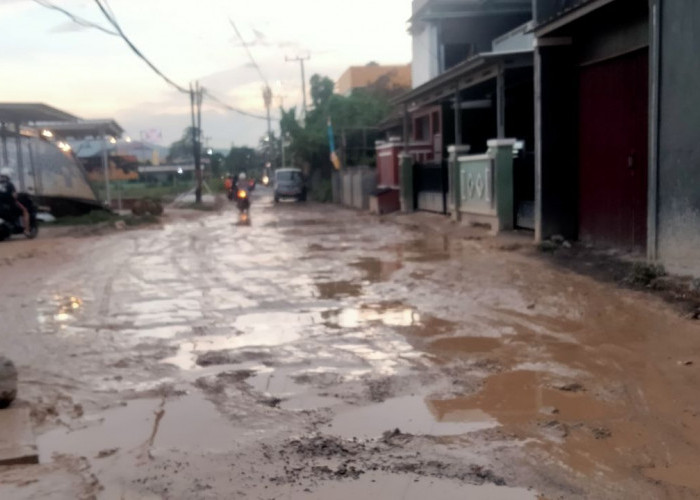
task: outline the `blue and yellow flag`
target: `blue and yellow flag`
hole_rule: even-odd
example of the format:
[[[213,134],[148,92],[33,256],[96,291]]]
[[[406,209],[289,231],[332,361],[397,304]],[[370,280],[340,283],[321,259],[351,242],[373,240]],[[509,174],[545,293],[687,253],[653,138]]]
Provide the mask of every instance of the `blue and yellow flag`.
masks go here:
[[[330,159],[333,165],[336,170],[340,170],[341,166],[340,160],[335,150],[334,136],[332,127],[331,118],[329,117],[327,122],[328,128],[328,132],[330,155]]]

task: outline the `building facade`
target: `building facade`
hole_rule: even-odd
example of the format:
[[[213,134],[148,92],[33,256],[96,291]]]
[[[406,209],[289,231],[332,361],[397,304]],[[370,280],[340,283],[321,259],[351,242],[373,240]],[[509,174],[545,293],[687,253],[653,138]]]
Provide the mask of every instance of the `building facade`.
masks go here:
[[[345,71],[338,80],[336,84],[336,92],[347,97],[354,89],[361,88],[365,88],[376,84],[388,90],[401,89],[407,89],[411,87],[411,65],[380,65],[372,63],[364,66],[352,66]]]
[[[652,261],[658,261],[674,272],[700,274],[700,148],[696,139],[700,124],[700,93],[697,86],[700,64],[695,54],[700,23],[700,3],[689,0],[534,0],[536,47],[535,63],[537,160],[536,174],[536,239],[541,240],[554,234],[644,254]]]

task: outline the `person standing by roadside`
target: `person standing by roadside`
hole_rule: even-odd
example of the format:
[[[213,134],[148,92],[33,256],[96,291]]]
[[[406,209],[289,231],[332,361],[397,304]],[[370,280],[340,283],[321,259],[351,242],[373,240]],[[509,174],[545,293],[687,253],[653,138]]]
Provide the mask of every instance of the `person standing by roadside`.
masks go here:
[[[0,170],[0,215],[6,215],[12,222],[22,214],[24,234],[30,236],[30,219],[28,210],[17,200],[17,191],[14,185],[11,181],[12,170],[8,168],[4,168]]]

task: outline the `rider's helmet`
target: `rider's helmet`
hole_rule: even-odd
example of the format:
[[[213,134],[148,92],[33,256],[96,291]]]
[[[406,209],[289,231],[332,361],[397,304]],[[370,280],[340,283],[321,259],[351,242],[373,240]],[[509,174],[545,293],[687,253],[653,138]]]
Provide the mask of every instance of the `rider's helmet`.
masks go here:
[[[13,172],[12,169],[6,167],[1,169],[0,170],[0,178],[6,178],[9,180],[11,177]]]
[[[241,172],[238,177],[238,179],[242,181],[245,180],[246,180],[246,174],[245,172]]]

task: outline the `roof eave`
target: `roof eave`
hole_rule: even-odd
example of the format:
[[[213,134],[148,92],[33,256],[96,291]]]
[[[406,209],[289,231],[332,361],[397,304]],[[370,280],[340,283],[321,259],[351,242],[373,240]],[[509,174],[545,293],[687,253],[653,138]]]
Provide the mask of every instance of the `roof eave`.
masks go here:
[[[407,104],[420,98],[420,97],[448,86],[458,86],[460,79],[465,77],[470,73],[481,69],[488,64],[501,59],[505,60],[509,58],[532,59],[533,55],[533,49],[528,50],[507,52],[485,53],[478,54],[462,62],[440,75],[401,96],[398,97],[391,101],[392,105],[397,106]]]

